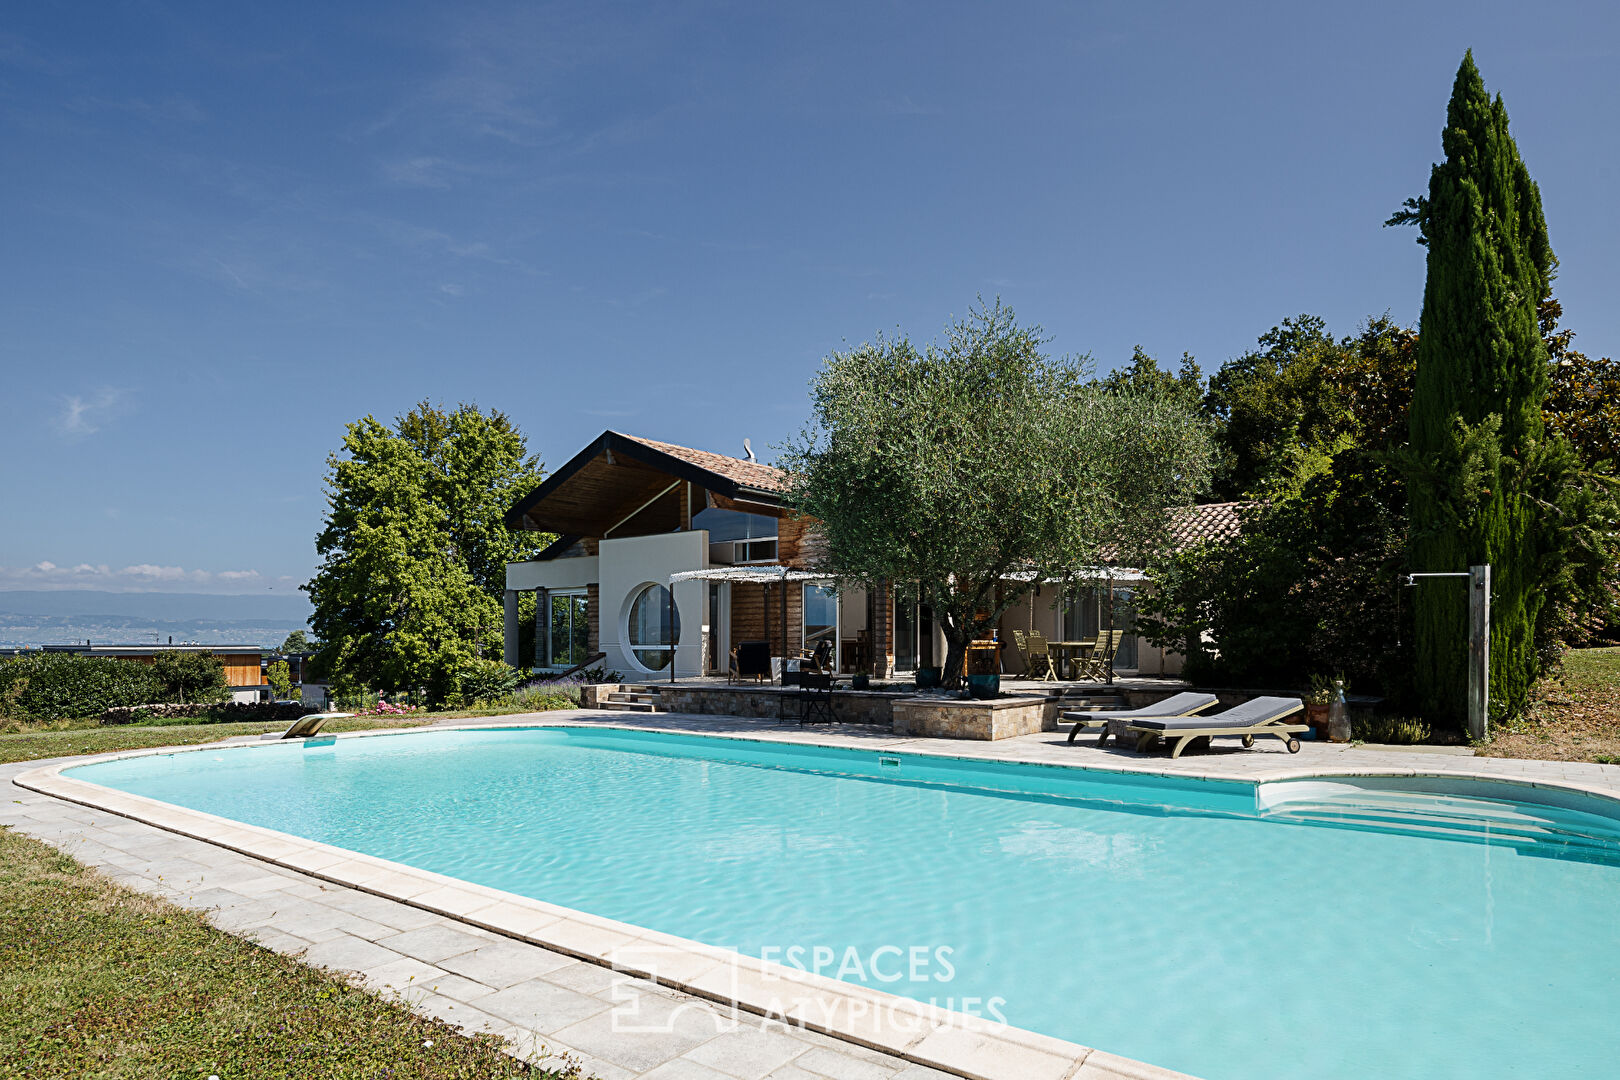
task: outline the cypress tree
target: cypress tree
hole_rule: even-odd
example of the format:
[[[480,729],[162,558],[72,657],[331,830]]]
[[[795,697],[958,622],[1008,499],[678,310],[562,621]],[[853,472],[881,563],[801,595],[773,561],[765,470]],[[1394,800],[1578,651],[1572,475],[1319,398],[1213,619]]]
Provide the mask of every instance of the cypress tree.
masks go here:
[[[1457,72],[1443,136],[1445,160],[1433,167],[1427,200],[1410,202],[1429,250],[1410,426],[1412,458],[1430,477],[1411,486],[1411,555],[1416,571],[1460,571],[1480,562],[1493,566],[1490,693],[1495,714],[1521,710],[1538,671],[1533,632],[1542,600],[1536,579],[1537,506],[1527,493],[1526,464],[1543,435],[1542,404],[1547,392],[1547,353],[1537,323],[1537,304],[1548,292],[1556,262],[1549,244],[1539,193],[1518,153],[1501,97],[1491,100],[1469,51]],[[1414,591],[1417,685],[1427,714],[1438,722],[1459,724],[1466,713],[1468,597],[1461,581],[1428,580]]]

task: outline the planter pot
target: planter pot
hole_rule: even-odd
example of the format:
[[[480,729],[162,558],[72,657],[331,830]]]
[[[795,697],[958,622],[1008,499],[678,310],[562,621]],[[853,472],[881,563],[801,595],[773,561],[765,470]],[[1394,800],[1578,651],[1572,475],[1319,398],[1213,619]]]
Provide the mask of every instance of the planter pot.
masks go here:
[[[1325,703],[1319,704],[1309,703],[1305,705],[1306,715],[1305,722],[1313,728],[1312,733],[1315,738],[1326,739],[1328,735],[1329,704]]]
[[[994,698],[999,696],[999,674],[974,674],[966,676],[967,686],[970,697],[981,700]]]
[[[915,672],[915,686],[919,689],[929,689],[939,687],[941,680],[941,669],[936,667],[920,668]]]
[[[852,683],[852,689],[857,690],[867,690],[870,686],[870,675],[863,673],[858,673],[853,676]]]

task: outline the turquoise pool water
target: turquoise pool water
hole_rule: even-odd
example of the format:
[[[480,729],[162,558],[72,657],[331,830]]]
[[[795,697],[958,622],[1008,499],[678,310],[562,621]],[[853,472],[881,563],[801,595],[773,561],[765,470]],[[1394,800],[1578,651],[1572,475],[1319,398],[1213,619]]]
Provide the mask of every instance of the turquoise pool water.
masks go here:
[[[1485,788],[1424,796],[1394,783],[1369,792],[1331,784],[1253,786],[610,730],[482,729],[149,756],[70,769],[71,777],[349,848],[627,922],[804,966],[877,986],[1216,1080],[1282,1078],[1615,1076],[1620,1061],[1620,824],[1602,802],[1567,796],[1562,807],[1516,804]]]

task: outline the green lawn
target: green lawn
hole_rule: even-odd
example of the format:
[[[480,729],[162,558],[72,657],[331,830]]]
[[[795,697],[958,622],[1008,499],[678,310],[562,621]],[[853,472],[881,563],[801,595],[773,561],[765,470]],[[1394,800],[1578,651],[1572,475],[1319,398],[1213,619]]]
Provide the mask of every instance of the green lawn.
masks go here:
[[[466,1036],[444,1023],[422,1019],[403,1006],[210,926],[201,915],[115,884],[44,844],[0,827],[0,1077],[188,1078],[471,1078],[524,1076],[537,1080],[577,1076],[577,1072],[532,1067],[505,1055],[491,1036]]]
[[[286,729],[286,723],[226,723],[202,724],[179,722],[107,726],[90,719],[80,723],[0,735],[0,764],[64,756],[103,753],[133,749],[206,743],[234,736],[266,733]],[[430,718],[356,718],[328,722],[322,731],[331,732],[419,726],[431,722]]]

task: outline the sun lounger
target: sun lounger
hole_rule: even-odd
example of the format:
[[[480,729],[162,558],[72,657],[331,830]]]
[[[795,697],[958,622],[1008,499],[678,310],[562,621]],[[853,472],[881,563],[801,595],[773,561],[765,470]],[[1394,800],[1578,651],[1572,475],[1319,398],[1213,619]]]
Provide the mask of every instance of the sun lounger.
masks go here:
[[[1258,697],[1218,714],[1180,718],[1145,719],[1134,722],[1127,730],[1139,736],[1137,749],[1145,752],[1162,739],[1176,739],[1171,758],[1177,758],[1193,739],[1227,736],[1240,736],[1245,747],[1252,747],[1255,735],[1273,735],[1284,741],[1290,754],[1298,752],[1300,744],[1296,734],[1308,730],[1308,725],[1282,723],[1286,718],[1303,711],[1303,702],[1298,698],[1276,697]]]
[[[286,731],[279,734],[273,732],[260,736],[262,740],[271,741],[287,739],[312,737],[319,733],[322,726],[328,720],[352,716],[353,714],[341,712],[324,712],[305,715],[293,722]]]
[[[1108,736],[1107,721],[1112,720],[1128,720],[1183,717],[1193,715],[1216,704],[1218,700],[1214,694],[1183,692],[1153,704],[1132,710],[1073,710],[1062,713],[1062,719],[1074,723],[1067,740],[1072,743],[1081,729],[1102,728],[1097,745],[1104,745]]]

